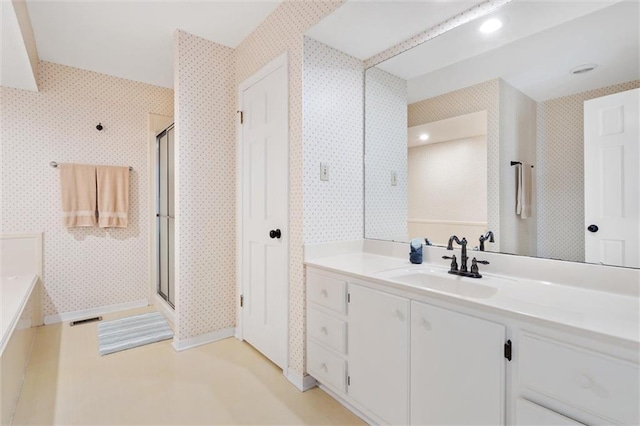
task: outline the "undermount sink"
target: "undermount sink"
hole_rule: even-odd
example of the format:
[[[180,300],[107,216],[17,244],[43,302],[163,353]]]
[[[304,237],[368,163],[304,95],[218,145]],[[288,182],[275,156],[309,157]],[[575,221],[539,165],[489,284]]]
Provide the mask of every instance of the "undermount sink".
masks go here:
[[[393,270],[378,274],[378,277],[392,281],[416,287],[431,289],[440,292],[447,293],[467,298],[486,299],[493,297],[498,292],[500,284],[506,280],[489,277],[485,277],[481,279],[469,278],[448,274],[447,270],[429,267],[424,267],[420,268],[404,268],[397,270]]]

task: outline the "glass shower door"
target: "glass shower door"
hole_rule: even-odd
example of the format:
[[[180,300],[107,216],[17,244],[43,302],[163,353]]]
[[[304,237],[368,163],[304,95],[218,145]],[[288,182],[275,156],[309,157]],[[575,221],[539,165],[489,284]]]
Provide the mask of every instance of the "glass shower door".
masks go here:
[[[174,127],[170,127],[158,135],[157,140],[157,203],[158,207],[156,215],[157,220],[158,244],[158,294],[167,301],[170,306],[174,308],[175,302],[174,243],[174,171]]]

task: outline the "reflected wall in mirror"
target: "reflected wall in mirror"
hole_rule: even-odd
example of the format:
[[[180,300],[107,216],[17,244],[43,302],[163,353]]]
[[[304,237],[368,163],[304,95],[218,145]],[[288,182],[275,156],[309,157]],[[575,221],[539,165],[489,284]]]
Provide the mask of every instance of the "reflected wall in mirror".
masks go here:
[[[415,237],[429,238],[433,244],[444,245],[450,235],[466,236],[470,247],[479,247],[479,236],[490,230],[495,234],[495,243],[485,242],[485,250],[565,260],[640,267],[640,137],[638,133],[640,79],[639,2],[521,2],[517,1],[475,21],[470,22],[365,71],[365,238],[405,241]],[[489,19],[498,19],[504,25],[493,33],[482,33],[479,27]]]

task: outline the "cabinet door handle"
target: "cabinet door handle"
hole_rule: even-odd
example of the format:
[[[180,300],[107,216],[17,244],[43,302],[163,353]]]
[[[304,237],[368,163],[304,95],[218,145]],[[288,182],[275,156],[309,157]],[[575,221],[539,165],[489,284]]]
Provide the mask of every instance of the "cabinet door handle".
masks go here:
[[[326,364],[327,363],[322,363],[320,367],[320,369],[326,371],[324,372],[328,372],[328,368]]]
[[[328,297],[328,293],[326,289],[322,289],[320,292],[321,296],[326,297]]]
[[[326,336],[327,334],[328,336],[328,331],[326,327],[321,327],[320,331],[321,333],[322,334]]]
[[[394,309],[392,312],[392,316],[397,318],[401,321],[404,321],[404,315],[402,311],[398,309]]]
[[[420,318],[420,325],[426,329],[426,330],[430,331],[432,328],[431,323],[430,325],[429,321],[424,318]]]

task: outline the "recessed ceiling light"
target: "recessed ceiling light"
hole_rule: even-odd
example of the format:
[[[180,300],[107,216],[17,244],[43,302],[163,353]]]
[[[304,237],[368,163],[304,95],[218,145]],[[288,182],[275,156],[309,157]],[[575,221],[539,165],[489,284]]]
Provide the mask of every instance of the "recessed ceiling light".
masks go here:
[[[503,23],[498,19],[493,18],[485,21],[479,28],[480,32],[485,33],[491,33],[496,31],[500,29],[503,25]]]
[[[422,141],[427,141],[429,139],[429,135],[425,133],[424,133],[420,135],[419,138]]]
[[[585,64],[574,68],[569,71],[573,74],[581,74],[586,73],[592,71],[596,68],[597,68],[597,64]]]

